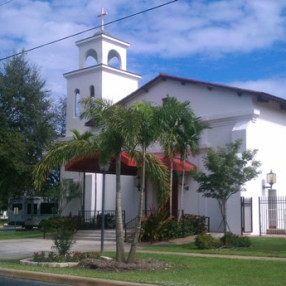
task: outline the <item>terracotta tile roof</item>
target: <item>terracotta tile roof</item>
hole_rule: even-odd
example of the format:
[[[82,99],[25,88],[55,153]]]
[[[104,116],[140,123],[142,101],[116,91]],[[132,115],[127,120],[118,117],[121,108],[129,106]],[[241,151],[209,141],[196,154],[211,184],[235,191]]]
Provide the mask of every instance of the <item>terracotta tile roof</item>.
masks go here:
[[[238,93],[238,95],[247,94],[254,96],[256,96],[258,101],[264,102],[273,101],[281,104],[281,108],[286,109],[286,99],[281,98],[268,93],[263,92],[254,90],[241,88],[220,84],[207,82],[186,78],[170,75],[164,73],[160,73],[159,75],[151,80],[135,91],[118,102],[118,104],[122,104],[126,103],[130,100],[139,95],[145,93],[154,86],[160,82],[168,80],[176,81],[182,84],[190,84],[199,86],[203,86],[209,88],[215,88],[227,90]]]

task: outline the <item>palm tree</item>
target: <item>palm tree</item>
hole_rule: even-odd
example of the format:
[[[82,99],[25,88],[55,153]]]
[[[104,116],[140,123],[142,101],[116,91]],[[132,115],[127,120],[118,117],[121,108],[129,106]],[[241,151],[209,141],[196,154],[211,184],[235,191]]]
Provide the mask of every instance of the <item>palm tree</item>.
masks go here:
[[[128,263],[134,263],[141,228],[141,224],[143,213],[143,205],[145,188],[146,174],[146,166],[151,179],[155,182],[157,182],[157,192],[161,193],[161,194],[165,193],[166,186],[167,180],[167,169],[165,165],[155,156],[151,154],[147,154],[147,148],[158,139],[159,134],[159,130],[156,123],[155,116],[155,108],[148,103],[137,102],[132,106],[132,110],[134,113],[133,119],[135,123],[135,138],[136,145],[132,146],[131,150],[131,154],[134,148],[139,148],[139,155],[136,156],[137,163],[140,167],[141,164],[141,186],[139,198],[139,202],[137,220],[135,231],[130,250],[128,257]]]
[[[193,112],[189,107],[189,102],[180,102],[174,97],[167,96],[163,102],[162,106],[158,108],[157,119],[160,125],[161,132],[159,141],[164,149],[166,157],[169,159],[170,165],[170,180],[169,189],[170,193],[169,200],[169,210],[171,217],[173,214],[172,198],[173,194],[172,186],[173,182],[173,160],[178,152],[185,163],[188,148],[190,148],[192,152],[198,149],[199,136],[204,127],[199,118],[195,116]],[[183,187],[183,181],[182,186]]]
[[[84,111],[81,115],[81,119],[85,118],[90,120],[92,126],[96,128],[97,137],[97,141],[100,146],[101,154],[100,158],[107,163],[114,155],[116,159],[116,260],[119,262],[125,262],[124,238],[123,225],[121,194],[121,185],[120,181],[121,171],[121,153],[126,145],[126,137],[131,141],[132,136],[128,137],[120,131],[117,125],[132,123],[128,109],[118,105],[112,105],[112,102],[100,99],[89,98],[82,101],[84,107]],[[132,128],[127,130],[133,130]]]
[[[179,133],[177,138],[178,140],[176,147],[176,151],[180,156],[183,163],[182,170],[182,177],[180,193],[179,216],[180,219],[181,212],[184,208],[183,204],[184,200],[184,196],[185,174],[185,162],[189,154],[197,154],[199,151],[199,147],[198,149],[199,143],[200,135],[203,129],[207,128],[207,125],[203,124],[200,118],[194,115],[194,114],[190,108],[182,119],[182,128],[178,129]]]
[[[94,140],[94,136],[91,132],[87,132],[80,134],[76,129],[72,130],[73,136],[72,140],[64,141],[58,141],[50,145],[47,151],[42,160],[35,165],[33,172],[34,185],[36,189],[40,189],[48,176],[50,171],[56,168],[60,168],[62,165],[67,163],[72,160],[90,156],[94,154],[98,149],[98,143]]]
[[[58,169],[63,165],[74,159],[80,159],[83,157],[88,157],[94,154],[98,149],[98,145],[95,140],[94,134],[90,132],[86,132],[81,134],[75,129],[72,130],[73,136],[72,140],[63,141],[59,141],[54,143],[50,145],[46,153],[41,161],[36,164],[33,171],[33,175],[34,185],[37,190],[40,190],[49,175],[51,170]],[[83,216],[84,214],[83,209],[84,207],[82,202],[81,208]],[[84,197],[84,191],[80,194]],[[60,194],[58,197],[62,197]]]

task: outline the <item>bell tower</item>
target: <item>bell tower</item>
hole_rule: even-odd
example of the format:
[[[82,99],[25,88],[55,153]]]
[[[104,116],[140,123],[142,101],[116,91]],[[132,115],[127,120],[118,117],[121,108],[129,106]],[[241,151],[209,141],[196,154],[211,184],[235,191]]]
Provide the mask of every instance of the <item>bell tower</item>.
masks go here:
[[[138,82],[141,76],[127,71],[127,49],[131,44],[115,38],[108,34],[104,29],[104,16],[107,15],[102,8],[100,16],[101,18],[101,30],[91,37],[80,40],[76,42],[79,52],[78,65],[78,69],[64,74],[67,81],[67,124],[66,128],[67,132],[67,136],[71,136],[69,129],[74,128],[82,132],[88,129],[79,118],[81,111],[80,101],[84,98],[91,97],[108,99],[115,103],[134,91],[138,88]]]
[[[66,140],[72,137],[71,129],[76,129],[82,133],[92,129],[85,125],[86,121],[79,118],[82,111],[81,100],[90,97],[108,99],[115,103],[131,93],[138,88],[138,82],[141,76],[127,71],[127,49],[130,45],[126,42],[115,38],[108,34],[104,29],[104,18],[106,14],[102,8],[100,16],[101,18],[101,30],[90,37],[80,40],[75,43],[78,48],[78,69],[63,74],[67,81]],[[77,181],[82,182],[83,194],[81,199],[74,199],[65,210],[65,215],[71,213],[76,216],[83,205],[84,210],[95,211],[101,209],[102,183],[102,174],[67,172],[62,166],[61,177]],[[115,194],[108,192],[110,197],[109,204],[115,206]],[[108,184],[114,184],[111,178]],[[115,190],[113,186],[110,190]]]

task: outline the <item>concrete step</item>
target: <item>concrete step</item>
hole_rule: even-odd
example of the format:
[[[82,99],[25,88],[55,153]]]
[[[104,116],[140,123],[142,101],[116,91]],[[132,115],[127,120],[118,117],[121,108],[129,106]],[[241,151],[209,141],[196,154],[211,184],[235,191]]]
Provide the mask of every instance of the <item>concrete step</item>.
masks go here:
[[[93,240],[97,241],[101,239],[101,230],[78,230],[74,235],[74,240]],[[115,230],[113,230],[107,229],[109,230],[104,230],[104,240],[107,241],[116,241],[116,235]]]

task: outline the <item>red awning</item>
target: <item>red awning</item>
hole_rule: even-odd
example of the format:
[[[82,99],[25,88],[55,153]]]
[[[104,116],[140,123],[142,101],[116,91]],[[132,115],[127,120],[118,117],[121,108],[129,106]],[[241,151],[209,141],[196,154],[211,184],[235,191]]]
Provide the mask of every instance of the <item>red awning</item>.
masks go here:
[[[99,162],[99,157],[100,153],[98,152],[93,155],[93,156],[89,157],[85,157],[80,159],[76,159],[71,161],[65,166],[65,170],[68,171],[80,172],[97,173],[102,173],[100,169]],[[121,155],[121,174],[124,175],[134,175],[134,177],[137,173],[137,167],[135,159],[130,157],[126,152],[122,152]],[[115,158],[112,158],[109,169],[106,173],[109,174],[114,174],[116,173],[115,169],[116,161],[115,163]]]
[[[70,161],[65,167],[65,171],[85,172],[96,173],[101,173],[98,160],[99,158],[99,153],[97,152],[92,156],[74,160]],[[137,165],[135,159],[129,156],[126,152],[121,152],[121,175],[137,175]],[[180,158],[173,158],[173,167],[174,171],[183,171],[183,168],[187,172],[197,167],[191,163],[187,161],[183,162]],[[169,169],[170,163],[168,159],[162,154],[155,154]],[[112,158],[110,166],[107,172],[109,174],[115,174],[115,158]]]
[[[173,167],[174,171],[181,171],[185,170],[187,172],[191,170],[196,168],[197,167],[188,161],[184,161],[179,158],[175,157],[174,159],[173,157]],[[170,162],[168,158],[166,158],[164,154],[160,153],[158,154],[157,152],[156,156],[169,168],[170,168]]]

